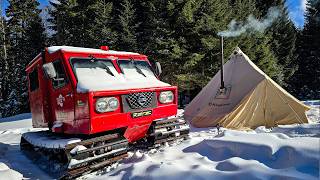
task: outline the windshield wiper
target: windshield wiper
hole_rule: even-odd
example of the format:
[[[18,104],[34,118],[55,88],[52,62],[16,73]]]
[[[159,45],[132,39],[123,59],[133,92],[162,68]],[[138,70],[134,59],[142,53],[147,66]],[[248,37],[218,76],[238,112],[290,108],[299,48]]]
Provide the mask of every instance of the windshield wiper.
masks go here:
[[[130,58],[131,62],[135,68],[137,72],[145,77],[147,77],[142,71],[135,63],[135,62],[131,57],[131,60]]]
[[[102,64],[107,73],[113,76],[115,76],[112,72],[108,66],[103,63],[99,61],[99,64]]]
[[[98,64],[102,66],[103,66],[103,67],[107,73],[111,75],[111,76],[115,76],[112,72],[108,66],[100,61],[98,61]],[[95,57],[91,56],[90,57],[91,59],[90,60],[94,62],[96,59]]]

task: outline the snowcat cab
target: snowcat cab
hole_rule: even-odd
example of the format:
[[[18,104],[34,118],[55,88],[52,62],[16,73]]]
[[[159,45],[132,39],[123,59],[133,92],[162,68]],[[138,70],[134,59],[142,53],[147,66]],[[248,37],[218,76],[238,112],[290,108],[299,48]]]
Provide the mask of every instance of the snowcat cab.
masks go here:
[[[107,46],[103,46],[99,49],[81,48],[65,46],[55,46],[47,48],[30,62],[26,69],[28,75],[30,108],[32,113],[32,123],[34,128],[49,128],[49,131],[30,132],[23,134],[21,141],[21,148],[33,159],[40,158],[31,155],[35,153],[46,154],[59,165],[59,177],[65,177],[72,178],[80,175],[84,172],[93,171],[125,157],[130,146],[148,148],[180,138],[185,138],[189,132],[189,128],[181,117],[176,117],[177,111],[177,88],[159,80],[158,77],[161,72],[160,64],[156,62],[156,68],[153,68],[145,55],[130,52],[112,51]]]

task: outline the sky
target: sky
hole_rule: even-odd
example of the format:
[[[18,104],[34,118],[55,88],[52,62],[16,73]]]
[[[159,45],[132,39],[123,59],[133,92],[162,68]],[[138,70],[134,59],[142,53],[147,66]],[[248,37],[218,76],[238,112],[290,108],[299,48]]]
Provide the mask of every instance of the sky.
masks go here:
[[[304,24],[304,13],[306,10],[306,8],[307,0],[286,0],[286,5],[289,11],[289,16],[295,24],[297,27],[302,28]]]
[[[306,9],[306,1],[308,0],[286,0],[286,5],[289,11],[289,16],[295,24],[297,27],[302,28],[304,24],[304,13]],[[4,10],[8,5],[8,4],[7,0],[0,0],[2,5],[2,12],[4,15]],[[40,8],[42,8],[48,5],[49,0],[39,0],[40,4]]]

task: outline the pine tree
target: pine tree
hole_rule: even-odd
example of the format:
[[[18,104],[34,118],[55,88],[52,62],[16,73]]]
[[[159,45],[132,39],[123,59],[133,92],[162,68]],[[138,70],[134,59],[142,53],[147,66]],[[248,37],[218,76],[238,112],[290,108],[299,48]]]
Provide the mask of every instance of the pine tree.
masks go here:
[[[118,9],[118,11],[119,17],[118,15],[117,21],[118,26],[115,26],[115,30],[119,33],[116,34],[118,35],[117,40],[117,47],[124,50],[131,51],[136,51],[137,49],[137,43],[136,30],[139,23],[140,22],[137,22],[134,5],[130,0],[123,0],[120,5],[122,6]]]
[[[113,2],[106,0],[98,0],[88,7],[90,12],[94,12],[93,17],[95,17],[91,20],[93,24],[89,26],[87,26],[89,37],[91,38],[92,42],[91,47],[98,47],[103,45],[107,45],[112,47],[115,46],[117,35],[113,29],[114,24],[113,26],[112,22],[115,15],[113,17],[112,13],[114,8],[113,3]]]
[[[75,0],[58,0],[53,2],[49,0],[50,6],[49,13],[49,18],[46,20],[48,21],[50,30],[53,31],[53,35],[51,37],[49,41],[51,45],[73,45],[74,39],[74,38],[71,33],[71,29],[76,26],[72,18],[72,17],[76,16],[74,12],[72,12],[72,7],[74,7],[76,3]]]
[[[271,37],[270,45],[271,49],[278,61],[278,66],[282,66],[283,72],[283,77],[284,75],[283,81],[278,81],[278,83],[290,89],[291,89],[290,85],[288,82],[290,78],[297,69],[297,65],[295,64],[296,60],[295,50],[296,38],[297,31],[292,21],[289,17],[287,8],[286,8],[284,0],[271,0],[267,1],[259,0],[257,2],[257,6],[262,14],[263,16],[267,13],[269,8],[273,7],[277,7],[280,11],[280,16],[274,22],[267,32]]]
[[[174,24],[181,26],[175,28],[179,35],[184,37],[175,38],[180,42],[186,42],[177,46],[180,54],[182,54],[177,61],[180,66],[177,66],[178,72],[178,81],[183,88],[195,89],[196,88],[200,89],[211,79],[213,75],[217,73],[219,69],[220,57],[220,49],[219,38],[217,35],[219,31],[226,30],[229,23],[232,19],[239,21],[245,21],[249,15],[253,15],[256,17],[263,17],[258,9],[254,6],[255,2],[252,0],[245,3],[241,0],[236,0],[231,2],[225,1],[188,1],[184,4],[182,12],[178,22]],[[235,47],[238,46],[264,71],[271,77],[280,83],[283,78],[282,69],[272,51],[270,46],[271,36],[267,34],[256,32],[254,33],[248,32],[236,37],[225,38],[225,56],[231,54]],[[190,87],[184,87],[184,85],[188,86]]]
[[[226,27],[230,19],[230,11],[228,11],[229,6],[227,1],[194,1],[192,0],[185,3],[179,16],[177,25],[179,25],[177,34],[178,38],[177,38],[179,45],[182,58],[179,60],[181,64],[179,67],[180,71],[178,75],[176,75],[178,83],[182,89],[190,90],[201,89],[212,77],[218,70],[220,60],[219,56],[220,50],[219,38],[217,35],[219,31]],[[178,37],[182,35],[184,37]]]
[[[297,42],[298,64],[299,67],[293,78],[292,77],[291,82],[295,88],[294,92],[296,96],[297,96],[303,99],[319,99],[320,97],[320,43],[320,1],[309,0],[307,6],[307,11],[305,17],[306,21],[303,30],[299,34]]]
[[[215,37],[222,23],[228,24],[222,20],[229,16],[225,14],[227,7],[227,2],[215,1],[163,1],[152,0],[137,3],[137,17],[140,21],[137,29],[139,49],[148,55],[150,54],[149,59],[160,61],[163,67],[162,79],[174,85],[179,85],[180,90],[190,90],[201,87],[208,81],[208,76],[207,72],[208,62],[204,62],[209,60],[213,48],[219,49],[218,43],[219,39]],[[225,11],[221,10],[222,6]]]
[[[5,111],[4,115],[7,116],[19,113],[28,112],[29,110],[29,106],[27,88],[27,78],[25,72],[25,68],[28,63],[39,53],[45,41],[45,37],[44,30],[40,15],[41,10],[38,9],[39,3],[33,0],[9,0],[9,5],[6,9],[8,36],[9,45],[8,52],[8,69],[7,73],[8,77],[8,82],[6,86],[7,90],[7,96],[4,101],[5,101],[6,107],[10,109]]]
[[[6,78],[5,79],[6,74],[5,72],[7,67],[6,62],[7,55],[6,54],[6,41],[5,24],[4,17],[1,16],[0,19],[0,54],[0,89],[0,100],[2,100],[5,83],[4,82]],[[1,14],[1,9],[0,12]]]
[[[111,0],[60,0],[56,2],[50,2],[51,6],[49,13],[51,17],[47,20],[50,24],[49,28],[54,31],[53,35],[51,39],[51,44],[62,45],[76,46],[83,47],[98,47],[102,45],[113,45],[116,40],[116,35],[112,29],[113,25],[112,24],[113,15],[112,17],[113,4]]]
[[[3,115],[3,113],[5,109],[4,106],[4,101],[6,94],[6,90],[7,90],[6,86],[7,82],[7,75],[8,71],[7,66],[6,44],[6,40],[5,25],[4,17],[1,16],[0,19],[0,43],[1,47],[0,52],[0,119]],[[2,14],[1,9],[0,10],[0,14]],[[0,8],[2,8],[1,6]]]
[[[279,83],[283,82],[284,77],[283,72],[283,68],[276,57],[272,50],[271,44],[273,36],[267,32],[258,32],[249,30],[249,31],[243,34],[238,37],[226,39],[226,53],[230,54],[235,46],[239,46],[258,67],[260,68],[274,80]],[[248,16],[252,15],[258,19],[263,19],[267,14],[269,7],[265,12],[261,10],[261,6],[252,6],[257,2],[253,0],[247,1],[244,4],[242,0],[236,0],[231,4],[233,11],[233,16],[237,20],[241,22],[245,21]]]
[[[0,51],[0,118],[4,116],[4,112],[6,111],[5,104],[5,100],[7,96],[8,92],[7,83],[8,85],[8,73],[7,52],[7,46],[6,27],[6,23],[5,19],[2,15],[2,3],[0,6]]]

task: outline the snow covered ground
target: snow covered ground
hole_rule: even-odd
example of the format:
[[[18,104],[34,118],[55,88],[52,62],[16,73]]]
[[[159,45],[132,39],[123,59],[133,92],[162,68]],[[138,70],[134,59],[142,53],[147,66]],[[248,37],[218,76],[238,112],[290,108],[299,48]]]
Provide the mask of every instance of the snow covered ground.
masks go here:
[[[309,102],[314,108],[307,113],[310,120],[310,124],[281,126],[271,129],[260,127],[253,131],[246,132],[223,129],[220,129],[219,135],[215,128],[201,129],[192,128],[189,140],[158,150],[131,152],[128,158],[112,166],[94,173],[88,174],[78,179],[109,179],[113,180],[126,179],[153,179],[157,180],[184,179],[188,180],[227,179],[319,179],[320,151],[320,106],[319,102]],[[19,179],[53,179],[45,173],[22,154],[19,149],[20,138],[22,133],[36,130],[31,127],[31,123],[30,114],[22,114],[15,117],[0,119],[0,180]]]

